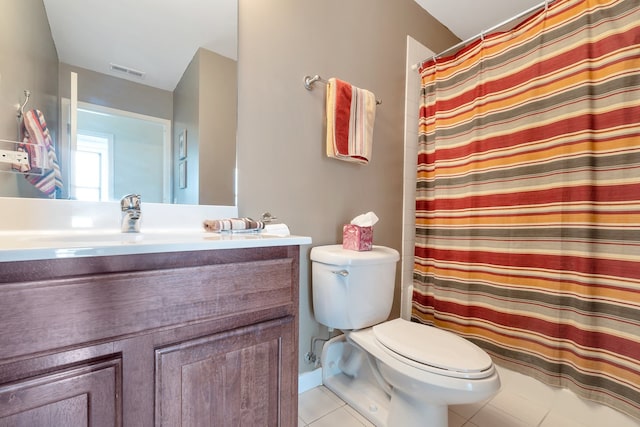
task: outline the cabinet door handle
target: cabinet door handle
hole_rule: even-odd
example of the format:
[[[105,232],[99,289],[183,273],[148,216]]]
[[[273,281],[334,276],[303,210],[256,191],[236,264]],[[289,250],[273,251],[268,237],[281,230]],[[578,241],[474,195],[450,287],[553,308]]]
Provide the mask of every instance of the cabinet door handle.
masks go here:
[[[349,274],[349,272],[348,271],[343,269],[344,270],[338,270],[332,271],[332,273],[339,275],[343,277],[347,277]]]

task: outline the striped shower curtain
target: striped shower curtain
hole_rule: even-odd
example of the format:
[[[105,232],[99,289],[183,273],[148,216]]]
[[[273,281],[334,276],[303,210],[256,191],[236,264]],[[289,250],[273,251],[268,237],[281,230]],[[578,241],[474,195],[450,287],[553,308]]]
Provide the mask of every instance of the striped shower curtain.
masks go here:
[[[582,397],[604,403],[640,419],[640,0],[558,0],[510,30],[486,36],[451,57],[430,60],[421,66],[422,86],[417,185],[413,320],[455,331],[488,351],[497,363],[556,386],[567,387]]]

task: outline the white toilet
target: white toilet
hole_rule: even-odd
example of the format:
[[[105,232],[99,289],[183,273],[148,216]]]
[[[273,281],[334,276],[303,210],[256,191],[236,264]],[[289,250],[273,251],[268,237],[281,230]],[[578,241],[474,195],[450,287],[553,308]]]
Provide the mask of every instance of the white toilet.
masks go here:
[[[341,245],[313,247],[311,253],[314,316],[318,322],[328,327],[342,330],[344,334],[329,340],[324,346],[321,360],[324,384],[377,426],[400,427],[446,427],[448,422],[448,405],[472,403],[484,400],[495,394],[500,388],[499,376],[488,354],[474,344],[453,333],[429,326],[398,319],[387,321],[393,300],[396,265],[400,255],[393,249],[375,245],[371,251],[344,250]]]

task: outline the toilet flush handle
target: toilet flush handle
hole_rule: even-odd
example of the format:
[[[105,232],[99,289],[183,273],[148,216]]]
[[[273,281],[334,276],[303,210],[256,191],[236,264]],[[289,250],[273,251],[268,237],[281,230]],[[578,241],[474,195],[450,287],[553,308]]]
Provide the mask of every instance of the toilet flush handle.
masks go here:
[[[332,273],[339,275],[343,277],[347,277],[349,274],[349,272],[348,271],[343,269],[344,270],[338,270],[332,271]]]

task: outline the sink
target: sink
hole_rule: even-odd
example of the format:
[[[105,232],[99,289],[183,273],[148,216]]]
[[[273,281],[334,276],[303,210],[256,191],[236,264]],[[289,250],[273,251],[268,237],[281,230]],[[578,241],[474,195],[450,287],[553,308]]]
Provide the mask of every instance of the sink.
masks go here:
[[[33,230],[0,232],[0,262],[60,258],[98,256],[143,254],[149,253],[226,249],[307,244],[311,242],[311,238],[300,236],[281,236],[265,233],[212,233],[194,229],[181,230],[177,229],[151,229],[138,233],[123,233],[113,230],[53,231],[39,231]]]
[[[26,237],[25,240],[36,242],[41,242],[49,244],[58,242],[65,243],[75,243],[82,244],[98,242],[108,242],[112,243],[131,242],[137,242],[141,241],[146,237],[141,234],[130,233],[96,234],[75,234],[70,234],[32,236]]]
[[[181,242],[199,240],[207,238],[206,234],[202,231],[188,230],[186,231],[129,233],[114,232],[110,231],[98,232],[77,232],[55,233],[33,233],[17,236],[12,239],[15,246],[46,247],[86,247],[158,243]]]

